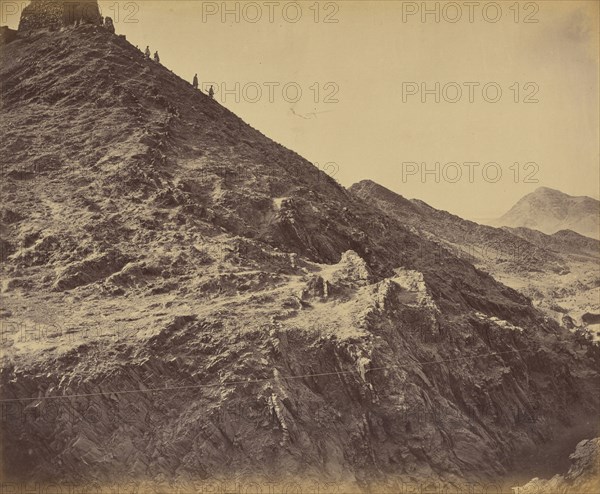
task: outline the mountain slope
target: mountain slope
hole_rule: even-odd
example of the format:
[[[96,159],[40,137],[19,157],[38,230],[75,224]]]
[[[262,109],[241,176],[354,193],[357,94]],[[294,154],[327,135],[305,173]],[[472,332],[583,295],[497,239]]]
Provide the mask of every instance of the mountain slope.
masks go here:
[[[4,108],[3,123],[5,134],[2,151],[9,186],[21,186],[19,195],[8,196],[5,206],[10,210],[12,200],[22,202],[24,193],[35,199],[30,206],[43,210],[35,218],[48,216],[55,202],[60,202],[64,241],[75,243],[82,234],[78,220],[70,221],[69,215],[81,215],[83,210],[94,227],[87,235],[100,244],[120,226],[99,216],[106,209],[130,223],[126,229],[139,228],[140,216],[159,215],[177,221],[199,221],[303,255],[314,261],[335,262],[345,250],[355,249],[379,275],[389,274],[400,264],[423,271],[435,284],[442,298],[454,307],[468,305],[471,291],[475,299],[483,289],[509,305],[526,303],[524,299],[450,255],[444,270],[457,272],[465,292],[456,292],[428,261],[424,241],[397,223],[392,225],[298,155],[277,145],[160,65],[151,62],[126,41],[90,25],[77,29],[78,43],[73,43],[72,32],[35,34],[7,45],[3,67]],[[32,244],[26,231],[12,236],[12,247]],[[41,179],[45,180],[40,190],[34,189]],[[26,102],[29,111],[19,109]]]
[[[552,269],[559,272],[565,267],[560,258],[552,252],[508,231],[476,223],[434,208],[419,200],[409,200],[370,180],[364,180],[351,186],[349,191],[370,203],[375,205],[381,210],[440,242],[441,248],[448,249],[491,271],[502,269],[523,272],[528,272]]]
[[[515,228],[503,227],[507,231],[522,238],[539,247],[567,255],[576,255],[596,259],[600,256],[600,241],[594,239],[577,233],[571,230],[561,230],[551,235],[548,235],[536,230],[529,229],[524,227]]]
[[[585,313],[600,313],[600,273],[597,268],[600,258],[600,241],[566,230],[551,235],[525,228],[496,228],[475,223],[436,209],[418,200],[409,200],[369,180],[365,180],[353,185],[350,191],[370,203],[439,244],[439,250],[448,250],[470,261],[499,280],[529,296],[537,306],[560,323],[567,314],[573,320],[579,322]]]
[[[577,197],[568,195],[557,190],[545,187],[541,187],[523,197],[506,213],[494,222],[494,225],[512,227],[524,227],[537,230],[547,234],[553,234],[561,230],[570,230],[595,239],[600,239],[600,201],[586,196]]]
[[[532,307],[528,299],[456,256],[347,191],[295,153],[278,145],[162,66],[147,59],[127,41],[97,26],[84,25],[55,31],[35,30],[3,46],[0,59],[2,191],[2,398],[15,420],[2,421],[2,460],[5,478],[47,481],[138,481],[177,482],[262,477],[340,482],[343,492],[364,490],[373,484],[427,477],[451,482],[515,474],[521,453],[565,431],[572,442],[592,435],[597,424],[580,418],[597,412],[597,349],[588,342],[581,342]]]

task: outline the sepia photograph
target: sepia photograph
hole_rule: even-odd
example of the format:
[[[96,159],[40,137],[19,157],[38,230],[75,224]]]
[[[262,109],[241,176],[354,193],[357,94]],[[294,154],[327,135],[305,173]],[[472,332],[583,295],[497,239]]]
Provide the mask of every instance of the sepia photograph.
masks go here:
[[[0,0],[0,494],[600,494],[600,0],[218,0]]]

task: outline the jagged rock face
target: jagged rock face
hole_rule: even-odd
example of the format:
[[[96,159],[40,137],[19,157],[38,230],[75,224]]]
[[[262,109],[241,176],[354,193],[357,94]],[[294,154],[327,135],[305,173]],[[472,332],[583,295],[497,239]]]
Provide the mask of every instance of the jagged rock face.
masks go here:
[[[19,27],[19,31],[27,31],[44,28],[57,28],[74,24],[81,22],[96,25],[102,25],[102,20],[97,0],[73,1],[41,0],[32,0],[30,4],[23,10],[20,21]]]

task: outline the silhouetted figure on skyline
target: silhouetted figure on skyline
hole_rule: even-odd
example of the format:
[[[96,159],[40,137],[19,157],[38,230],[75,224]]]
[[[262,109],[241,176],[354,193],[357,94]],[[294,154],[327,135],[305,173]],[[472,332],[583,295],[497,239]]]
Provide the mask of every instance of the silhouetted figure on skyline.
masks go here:
[[[145,54],[146,58],[150,59],[150,53],[149,46],[147,46],[145,50]]]
[[[215,98],[214,97],[214,90],[212,84],[211,87],[209,89],[208,94],[211,99]]]
[[[160,58],[157,50],[154,54],[154,60],[155,62],[160,63]]]
[[[113,34],[115,33],[115,29],[114,24],[112,18],[107,16],[104,20],[104,26],[107,30]]]
[[[193,83],[192,84],[194,89],[198,89],[199,82],[198,79],[197,74],[195,74],[193,79]]]

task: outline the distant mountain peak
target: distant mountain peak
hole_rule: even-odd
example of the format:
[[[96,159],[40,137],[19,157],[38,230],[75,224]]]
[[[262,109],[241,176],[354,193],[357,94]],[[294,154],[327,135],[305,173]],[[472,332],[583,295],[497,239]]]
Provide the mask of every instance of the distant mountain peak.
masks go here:
[[[532,193],[551,193],[563,195],[568,195],[559,190],[544,186],[539,186],[541,187],[536,188],[534,192]]]
[[[598,202],[597,200],[589,196],[585,195],[576,195],[576,196],[568,194],[560,190],[544,186],[542,186],[537,188],[532,192],[524,196],[523,198],[530,196],[551,196],[556,197],[569,198],[581,200],[589,200]]]
[[[542,186],[521,198],[508,212],[491,223],[498,226],[506,226],[515,228],[522,227],[538,230],[547,234],[553,234],[561,230],[571,230],[582,235],[593,238],[600,238],[600,201],[587,196],[572,196],[556,189]]]

